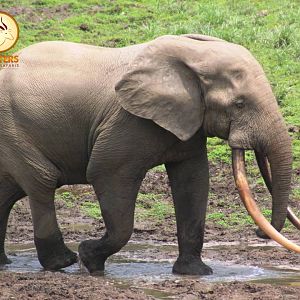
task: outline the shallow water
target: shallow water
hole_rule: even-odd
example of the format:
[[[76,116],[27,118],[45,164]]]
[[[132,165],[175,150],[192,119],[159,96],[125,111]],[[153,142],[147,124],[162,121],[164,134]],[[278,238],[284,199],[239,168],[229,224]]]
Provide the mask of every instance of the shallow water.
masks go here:
[[[113,280],[126,282],[128,280],[133,281],[145,280],[152,282],[170,279],[175,280],[182,277],[172,274],[172,267],[174,260],[167,257],[176,257],[177,250],[177,246],[169,244],[158,244],[129,243],[126,247],[107,261],[106,265],[105,276]],[[300,282],[300,269],[290,269],[284,266],[268,268],[237,264],[215,260],[213,261],[204,261],[213,268],[214,274],[209,276],[204,276],[200,279],[206,282],[250,281],[265,282],[276,284],[293,285],[299,286]],[[8,253],[14,254],[9,256],[13,263],[5,266],[0,266],[0,271],[13,272],[38,272],[42,270],[37,258],[36,252],[33,244],[7,245]],[[81,268],[76,264],[64,269],[64,272],[72,274],[85,273],[86,271]],[[68,245],[72,250],[77,251],[78,243],[69,243]],[[218,247],[211,245],[211,249],[224,249],[225,245],[219,245]],[[231,247],[238,247],[238,245],[228,245]],[[260,245],[255,245],[255,247],[260,247]],[[194,276],[191,278],[200,278]]]

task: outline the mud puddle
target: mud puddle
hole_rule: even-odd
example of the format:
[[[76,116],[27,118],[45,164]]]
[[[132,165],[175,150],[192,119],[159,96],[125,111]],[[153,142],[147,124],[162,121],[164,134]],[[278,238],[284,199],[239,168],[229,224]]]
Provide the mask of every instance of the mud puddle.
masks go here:
[[[140,281],[154,282],[166,280],[174,280],[181,279],[182,276],[172,275],[172,266],[177,254],[177,246],[172,244],[159,244],[129,243],[124,249],[109,259],[106,264],[105,277],[117,282],[126,284],[126,282],[137,283]],[[214,275],[200,277],[194,276],[190,277],[194,279],[199,279],[204,282],[221,282],[244,281],[254,281],[256,282],[300,286],[300,266],[278,266],[274,267],[270,266],[257,266],[238,264],[230,262],[211,260],[204,261],[213,268]],[[12,261],[12,265],[0,266],[0,271],[21,273],[30,272],[39,272],[43,270],[38,261],[35,249],[33,244],[23,244],[19,245],[13,244],[7,246],[7,250]],[[238,244],[227,244],[222,245],[208,244],[205,248],[214,251],[223,251],[227,247],[242,247]],[[87,272],[77,264],[66,268],[62,272],[70,274],[84,274]],[[78,248],[78,243],[68,243],[69,248],[76,252]],[[272,245],[256,244],[248,247],[275,247]],[[242,245],[243,249],[246,246]]]

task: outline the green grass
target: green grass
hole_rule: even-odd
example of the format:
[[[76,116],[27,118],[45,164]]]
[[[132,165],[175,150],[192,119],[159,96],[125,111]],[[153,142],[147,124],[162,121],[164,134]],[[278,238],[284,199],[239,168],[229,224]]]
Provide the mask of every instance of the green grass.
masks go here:
[[[215,137],[216,138],[209,138],[208,141],[208,159],[212,161],[221,161],[226,163],[230,163],[231,157],[231,152],[230,148],[225,141]]]
[[[157,221],[161,221],[167,217],[170,216],[174,216],[174,209],[173,204],[163,199],[164,195],[160,194],[143,194],[139,193],[138,195],[136,207],[136,218],[141,221],[144,219],[151,219]]]
[[[78,198],[78,196],[74,194],[70,191],[61,190],[63,191],[58,190],[56,193],[55,198],[55,200],[64,202],[67,206],[69,208],[70,208],[74,207],[74,203]]]
[[[293,197],[298,200],[300,201],[300,188],[298,187],[299,188],[294,188],[292,192]]]
[[[81,209],[83,213],[87,216],[92,218],[97,219],[101,218],[101,211],[98,203],[96,202],[85,202],[81,204]]]
[[[79,202],[79,207],[83,214],[89,217],[97,219],[101,218],[101,211],[98,202],[84,201],[83,203],[81,198],[87,195],[90,195],[90,193],[84,193],[76,194],[71,191],[67,191],[67,190],[62,189],[57,191],[55,196],[55,200],[58,201],[62,202],[69,208],[75,208],[75,204],[77,206]]]
[[[217,224],[226,229],[230,228],[235,229],[239,229],[245,226],[250,225],[254,225],[254,221],[253,220],[248,214],[246,211],[239,211],[239,209],[238,208],[236,212],[234,211],[229,214],[228,215],[222,212],[216,212],[208,213],[206,218],[208,222],[212,222]],[[262,212],[265,217],[270,221],[271,219],[272,211],[269,209],[262,209]],[[292,224],[290,222],[286,222],[285,225],[285,229],[289,230],[294,228]]]
[[[224,228],[234,227],[237,228],[246,225],[250,224],[249,225],[253,224],[253,221],[251,217],[245,212],[233,212],[228,215],[226,215],[222,212],[212,212],[214,213],[207,214],[207,219],[208,221],[212,221],[216,223]]]
[[[155,167],[152,169],[152,170],[156,172],[161,173],[166,171],[165,165],[160,165]]]

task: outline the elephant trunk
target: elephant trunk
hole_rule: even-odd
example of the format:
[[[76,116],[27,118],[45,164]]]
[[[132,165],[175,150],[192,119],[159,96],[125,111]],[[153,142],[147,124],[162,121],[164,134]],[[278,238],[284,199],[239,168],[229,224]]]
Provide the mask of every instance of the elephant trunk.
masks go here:
[[[272,195],[272,180],[270,166],[268,160],[266,156],[256,151],[255,152],[256,158],[259,168],[264,180],[267,187],[271,195]],[[299,230],[300,230],[300,221],[298,218],[289,206],[288,205],[287,212],[287,216],[291,223]]]
[[[291,186],[292,166],[292,156],[291,141],[288,133],[284,125],[284,129],[280,133],[276,133],[271,141],[267,146],[265,150],[266,156],[270,164],[271,175],[272,181],[272,189],[271,187],[272,195],[272,219],[271,223],[276,230],[279,231],[283,228],[287,215],[287,211]]]

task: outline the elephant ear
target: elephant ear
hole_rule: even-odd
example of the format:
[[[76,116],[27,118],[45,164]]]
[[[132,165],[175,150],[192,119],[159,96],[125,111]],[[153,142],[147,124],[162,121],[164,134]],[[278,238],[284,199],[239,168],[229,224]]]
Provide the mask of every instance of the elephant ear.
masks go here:
[[[144,45],[142,50],[136,57],[127,72],[117,84],[115,88],[120,104],[124,109],[133,114],[140,117],[153,120],[157,124],[177,136],[180,140],[185,141],[192,137],[201,126],[204,114],[204,103],[201,92],[200,79],[188,64],[186,60],[188,50],[184,45],[182,39],[187,40],[186,38],[171,36],[164,36]]]

